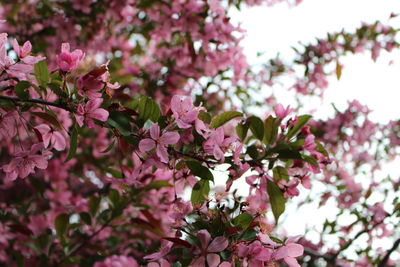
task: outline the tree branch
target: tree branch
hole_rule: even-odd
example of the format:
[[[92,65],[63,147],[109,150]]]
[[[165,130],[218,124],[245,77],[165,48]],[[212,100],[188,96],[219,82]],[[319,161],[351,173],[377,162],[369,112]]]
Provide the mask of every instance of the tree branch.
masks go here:
[[[400,238],[398,239],[394,242],[394,243],[392,247],[386,254],[382,260],[380,262],[377,267],[385,267],[390,258],[390,255],[399,247],[400,243]]]
[[[63,109],[68,111],[70,112],[74,111],[71,108],[65,105],[59,103],[51,102],[46,101],[41,99],[26,99],[26,100],[15,97],[12,97],[0,95],[0,99],[16,102],[34,103],[39,104],[46,105],[55,107]]]

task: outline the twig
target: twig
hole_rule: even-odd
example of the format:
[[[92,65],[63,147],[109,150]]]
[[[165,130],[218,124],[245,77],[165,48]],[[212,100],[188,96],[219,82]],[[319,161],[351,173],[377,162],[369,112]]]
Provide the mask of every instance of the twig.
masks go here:
[[[64,105],[59,103],[51,102],[46,101],[41,99],[21,99],[16,97],[12,97],[0,95],[0,99],[9,100],[9,101],[18,102],[34,103],[39,104],[56,107],[59,108],[72,112],[73,110],[67,106]]]

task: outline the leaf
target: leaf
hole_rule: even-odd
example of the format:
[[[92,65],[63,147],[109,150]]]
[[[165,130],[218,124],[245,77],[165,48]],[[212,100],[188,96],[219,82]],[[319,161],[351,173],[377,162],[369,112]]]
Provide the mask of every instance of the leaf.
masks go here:
[[[109,117],[107,122],[113,127],[117,129],[122,135],[127,136],[131,134],[132,128],[130,124],[131,119],[129,115],[123,112],[114,110],[109,112]]]
[[[279,121],[274,118],[275,117],[269,116],[264,122],[264,136],[263,141],[265,145],[269,146],[273,144],[275,142],[278,131],[279,123]]]
[[[48,87],[54,92],[57,96],[65,98],[69,96],[62,90],[60,85],[57,83],[48,83],[47,86]]]
[[[117,208],[120,198],[118,191],[114,189],[110,189],[109,194],[108,192],[108,197],[111,202],[115,208],[116,206]]]
[[[212,121],[210,125],[211,130],[212,129],[215,129],[223,125],[229,121],[235,118],[240,117],[243,115],[241,112],[235,111],[227,111],[215,117]]]
[[[93,196],[91,197],[90,197],[88,205],[89,209],[89,213],[91,216],[95,216],[99,208],[101,200],[99,197]]]
[[[55,227],[57,235],[60,237],[64,236],[67,230],[69,223],[69,221],[70,215],[63,213],[59,215],[58,215],[55,220]]]
[[[72,126],[72,131],[70,141],[70,146],[68,155],[65,161],[63,162],[66,162],[73,158],[75,156],[77,147],[78,139],[78,133],[77,129],[75,125]]]
[[[34,74],[36,77],[41,87],[46,88],[47,84],[49,81],[49,74],[46,62],[43,60],[35,64],[34,69]]]
[[[204,122],[208,124],[211,122],[211,115],[208,113],[202,110],[201,109],[198,115],[198,118]]]
[[[342,66],[339,62],[338,60],[336,63],[336,76],[338,80],[340,80],[342,73]]]
[[[285,206],[286,200],[283,195],[283,193],[277,185],[269,180],[267,182],[267,191],[268,193],[272,211],[274,215],[276,224],[277,224],[280,216],[285,210]]]
[[[141,96],[143,97],[140,97],[138,106],[139,110],[139,117],[143,119],[145,121],[149,120],[149,119],[154,122],[157,122],[161,114],[161,111],[159,105],[153,100],[149,97],[145,96]]]
[[[84,224],[91,225],[92,221],[91,223],[91,217],[89,213],[85,212],[81,212],[80,214],[79,212],[79,215],[82,221],[86,223]]]
[[[156,180],[158,181],[154,181],[147,185],[144,189],[146,191],[148,191],[154,189],[158,189],[166,187],[172,187],[172,185],[166,181],[164,180]]]
[[[301,157],[302,155],[303,160],[318,168],[319,170],[319,165],[317,161],[314,157],[302,154]]]
[[[289,180],[289,176],[287,171],[284,167],[280,166],[278,166],[273,169],[273,177],[276,182],[280,182],[278,181],[283,180],[287,181]]]
[[[200,180],[194,185],[194,186],[192,190],[191,197],[191,201],[193,205],[195,205],[202,204],[206,199],[208,195],[210,190],[209,181],[204,179]]]
[[[195,161],[186,161],[186,164],[192,173],[193,174],[201,178],[202,179],[213,181],[214,181],[214,178],[210,170],[206,167],[200,164],[199,162]]]
[[[254,136],[258,139],[262,141],[264,137],[264,126],[263,122],[260,118],[255,116],[252,116],[247,119],[247,121],[250,125],[250,129]]]
[[[110,151],[113,147],[115,143],[115,140],[113,140],[109,146],[104,150],[99,153],[106,153]]]
[[[29,91],[28,89],[31,85],[32,84],[27,81],[20,81],[15,87],[15,91],[17,96],[21,99],[26,100],[29,98]]]
[[[322,154],[327,158],[329,158],[329,154],[325,148],[320,142],[316,141],[315,142],[317,146],[316,145],[316,150]]]
[[[32,114],[39,117],[52,125],[58,130],[61,130],[62,128],[60,124],[57,119],[53,116],[47,113],[41,112],[31,112],[31,114]]]
[[[178,239],[180,238],[170,237],[165,237],[161,239],[167,240],[174,243],[188,248],[192,247],[192,245],[188,242],[186,240]]]
[[[297,122],[289,131],[287,135],[287,136],[288,141],[290,139],[294,136],[300,131],[302,127],[306,125],[309,120],[310,120],[312,116],[308,115],[301,115],[300,117],[299,115]]]
[[[253,220],[253,216],[252,216],[248,213],[242,213],[233,219],[232,222],[235,226],[239,226],[243,229],[247,229],[249,225],[250,225]]]
[[[248,132],[249,126],[245,123],[239,123],[236,127],[236,133],[240,140],[243,141],[246,137]]]

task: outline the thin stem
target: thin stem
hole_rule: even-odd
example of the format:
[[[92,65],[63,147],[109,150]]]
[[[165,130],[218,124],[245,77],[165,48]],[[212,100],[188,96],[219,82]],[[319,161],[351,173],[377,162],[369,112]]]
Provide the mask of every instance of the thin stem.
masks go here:
[[[41,99],[26,99],[26,100],[15,97],[12,97],[0,95],[0,99],[9,100],[9,101],[18,102],[33,103],[51,106],[63,109],[71,112],[72,110],[72,109],[62,104],[53,102],[49,102]]]
[[[389,262],[390,256],[400,245],[400,238],[398,239],[394,242],[394,243],[392,247],[386,254],[382,260],[380,262],[377,267],[383,267],[387,266],[387,264],[388,260]]]

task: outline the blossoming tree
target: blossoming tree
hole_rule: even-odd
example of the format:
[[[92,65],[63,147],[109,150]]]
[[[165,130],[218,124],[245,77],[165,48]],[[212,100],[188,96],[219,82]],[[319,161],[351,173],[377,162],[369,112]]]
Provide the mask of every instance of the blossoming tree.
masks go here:
[[[400,181],[391,177],[377,177],[376,171],[398,155],[400,125],[396,120],[384,125],[369,121],[369,109],[356,101],[350,102],[347,110],[337,110],[334,118],[322,121],[297,111],[303,106],[287,107],[277,103],[273,95],[261,100],[259,92],[284,77],[293,79],[293,88],[305,98],[312,94],[322,98],[332,66],[339,79],[342,71],[340,59],[344,55],[370,49],[375,61],[380,50],[397,50],[396,29],[379,23],[363,25],[354,32],[329,33],[327,39],[296,49],[298,58],[292,63],[273,58],[258,72],[248,65],[239,43],[244,32],[230,21],[229,10],[246,6],[271,5],[285,1],[201,0],[107,0],[103,1],[61,0],[2,1],[0,8],[0,111],[0,266],[197,266],[395,266],[398,258],[400,206],[398,192]],[[327,220],[317,230],[320,238],[310,238],[307,231],[301,236],[288,236],[281,217],[288,205],[306,206],[311,201],[335,206],[337,220]],[[248,194],[238,194],[237,186],[249,188]],[[391,245],[387,250],[378,246],[380,239]],[[300,195],[309,196],[301,203],[293,202]],[[361,247],[356,241],[364,237],[368,242]],[[258,107],[259,113],[249,113],[250,107]],[[302,1],[286,1],[289,5],[297,5]],[[306,70],[298,74],[299,67]]]

